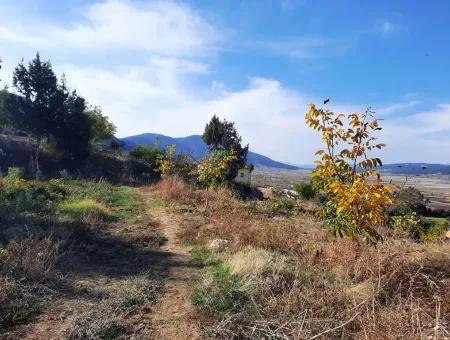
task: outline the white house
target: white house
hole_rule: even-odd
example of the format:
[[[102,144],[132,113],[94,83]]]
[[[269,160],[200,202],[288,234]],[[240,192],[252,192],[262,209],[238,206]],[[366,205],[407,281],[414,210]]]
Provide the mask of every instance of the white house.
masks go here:
[[[251,180],[251,172],[249,169],[245,168],[242,168],[238,170],[238,173],[234,180],[237,184],[238,183],[250,186]]]

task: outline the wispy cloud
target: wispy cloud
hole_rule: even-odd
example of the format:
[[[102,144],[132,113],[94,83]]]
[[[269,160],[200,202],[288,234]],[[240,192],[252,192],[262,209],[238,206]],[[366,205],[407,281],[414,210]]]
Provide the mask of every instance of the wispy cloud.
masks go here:
[[[343,38],[335,37],[329,37],[308,35],[308,36],[297,37],[283,40],[253,42],[251,45],[266,52],[296,60],[301,60],[323,58],[329,57],[344,56],[355,45],[355,40],[350,37]]]
[[[384,36],[387,36],[392,35],[401,31],[402,30],[402,26],[400,24],[392,22],[391,20],[381,19],[376,22],[374,26],[374,30]]]

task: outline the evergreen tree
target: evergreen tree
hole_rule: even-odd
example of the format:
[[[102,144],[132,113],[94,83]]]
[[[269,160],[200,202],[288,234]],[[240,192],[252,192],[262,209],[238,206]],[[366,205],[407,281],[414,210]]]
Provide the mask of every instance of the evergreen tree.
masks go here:
[[[88,154],[88,145],[90,138],[90,119],[85,113],[86,101],[74,91],[70,92],[66,86],[64,75],[59,83],[50,62],[41,60],[39,53],[35,57],[26,67],[22,60],[13,72],[13,84],[19,93],[23,95],[28,107],[24,115],[23,124],[25,129],[37,135],[39,139],[43,137],[54,139],[69,160],[83,158]]]
[[[248,151],[248,145],[244,147],[241,146],[242,138],[238,133],[234,125],[234,122],[229,122],[226,120],[221,121],[215,114],[209,123],[206,124],[202,138],[208,146],[211,152],[214,152],[218,150],[224,150],[236,152],[236,159],[230,162],[229,168],[226,178],[231,181],[237,174],[239,169],[246,165],[246,159]]]

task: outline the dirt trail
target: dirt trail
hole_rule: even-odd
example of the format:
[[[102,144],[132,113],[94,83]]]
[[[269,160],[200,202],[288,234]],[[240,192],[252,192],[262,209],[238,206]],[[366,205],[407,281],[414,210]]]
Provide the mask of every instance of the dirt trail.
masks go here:
[[[154,330],[154,339],[162,340],[189,339],[201,339],[198,322],[195,317],[196,313],[191,301],[191,296],[192,290],[189,282],[193,269],[190,265],[190,259],[188,250],[182,245],[178,239],[177,234],[179,230],[179,225],[176,216],[169,214],[166,210],[162,209],[157,211],[152,212],[152,217],[159,222],[159,232],[163,234],[167,239],[161,250],[169,255],[164,257],[160,264],[163,267],[168,270],[165,287],[165,293],[158,301],[152,312],[152,318]]]
[[[146,187],[138,188],[137,192],[142,208],[139,218],[135,223],[112,225],[101,238],[96,240],[92,247],[96,250],[92,253],[77,249],[68,257],[64,272],[73,287],[74,292],[64,292],[54,301],[53,306],[37,316],[33,323],[22,326],[7,334],[0,335],[0,339],[27,339],[31,340],[52,339],[64,339],[77,316],[91,309],[97,308],[98,300],[93,296],[97,294],[114,294],[125,279],[146,273],[151,276],[149,284],[159,283],[163,287],[162,294],[149,304],[144,304],[137,313],[129,316],[125,321],[133,325],[136,332],[131,335],[136,339],[201,339],[198,323],[195,318],[196,313],[191,301],[191,290],[189,282],[193,268],[190,266],[188,250],[176,239],[179,226],[176,218],[163,208],[149,207],[148,202],[154,196]],[[164,236],[167,240],[162,246],[151,246],[146,243],[155,235]]]

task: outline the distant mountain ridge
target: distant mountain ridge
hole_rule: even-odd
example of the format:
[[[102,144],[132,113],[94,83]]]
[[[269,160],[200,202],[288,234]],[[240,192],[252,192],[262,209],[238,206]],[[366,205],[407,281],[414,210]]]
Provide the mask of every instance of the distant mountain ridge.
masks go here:
[[[200,135],[191,135],[191,136],[175,138],[159,134],[151,133],[145,133],[143,134],[121,138],[121,140],[124,144],[124,150],[133,150],[138,144],[151,145],[155,145],[158,143],[163,148],[171,144],[175,145],[176,149],[179,154],[186,154],[197,160],[208,154],[208,148]],[[265,156],[251,151],[249,151],[247,157],[247,161],[257,167],[264,167],[291,170],[298,170],[299,167],[276,161]]]
[[[450,165],[446,164],[417,163],[395,163],[391,164],[385,164],[379,168],[381,171],[386,172],[397,174],[413,174],[417,175],[426,174],[435,174],[450,175]]]

